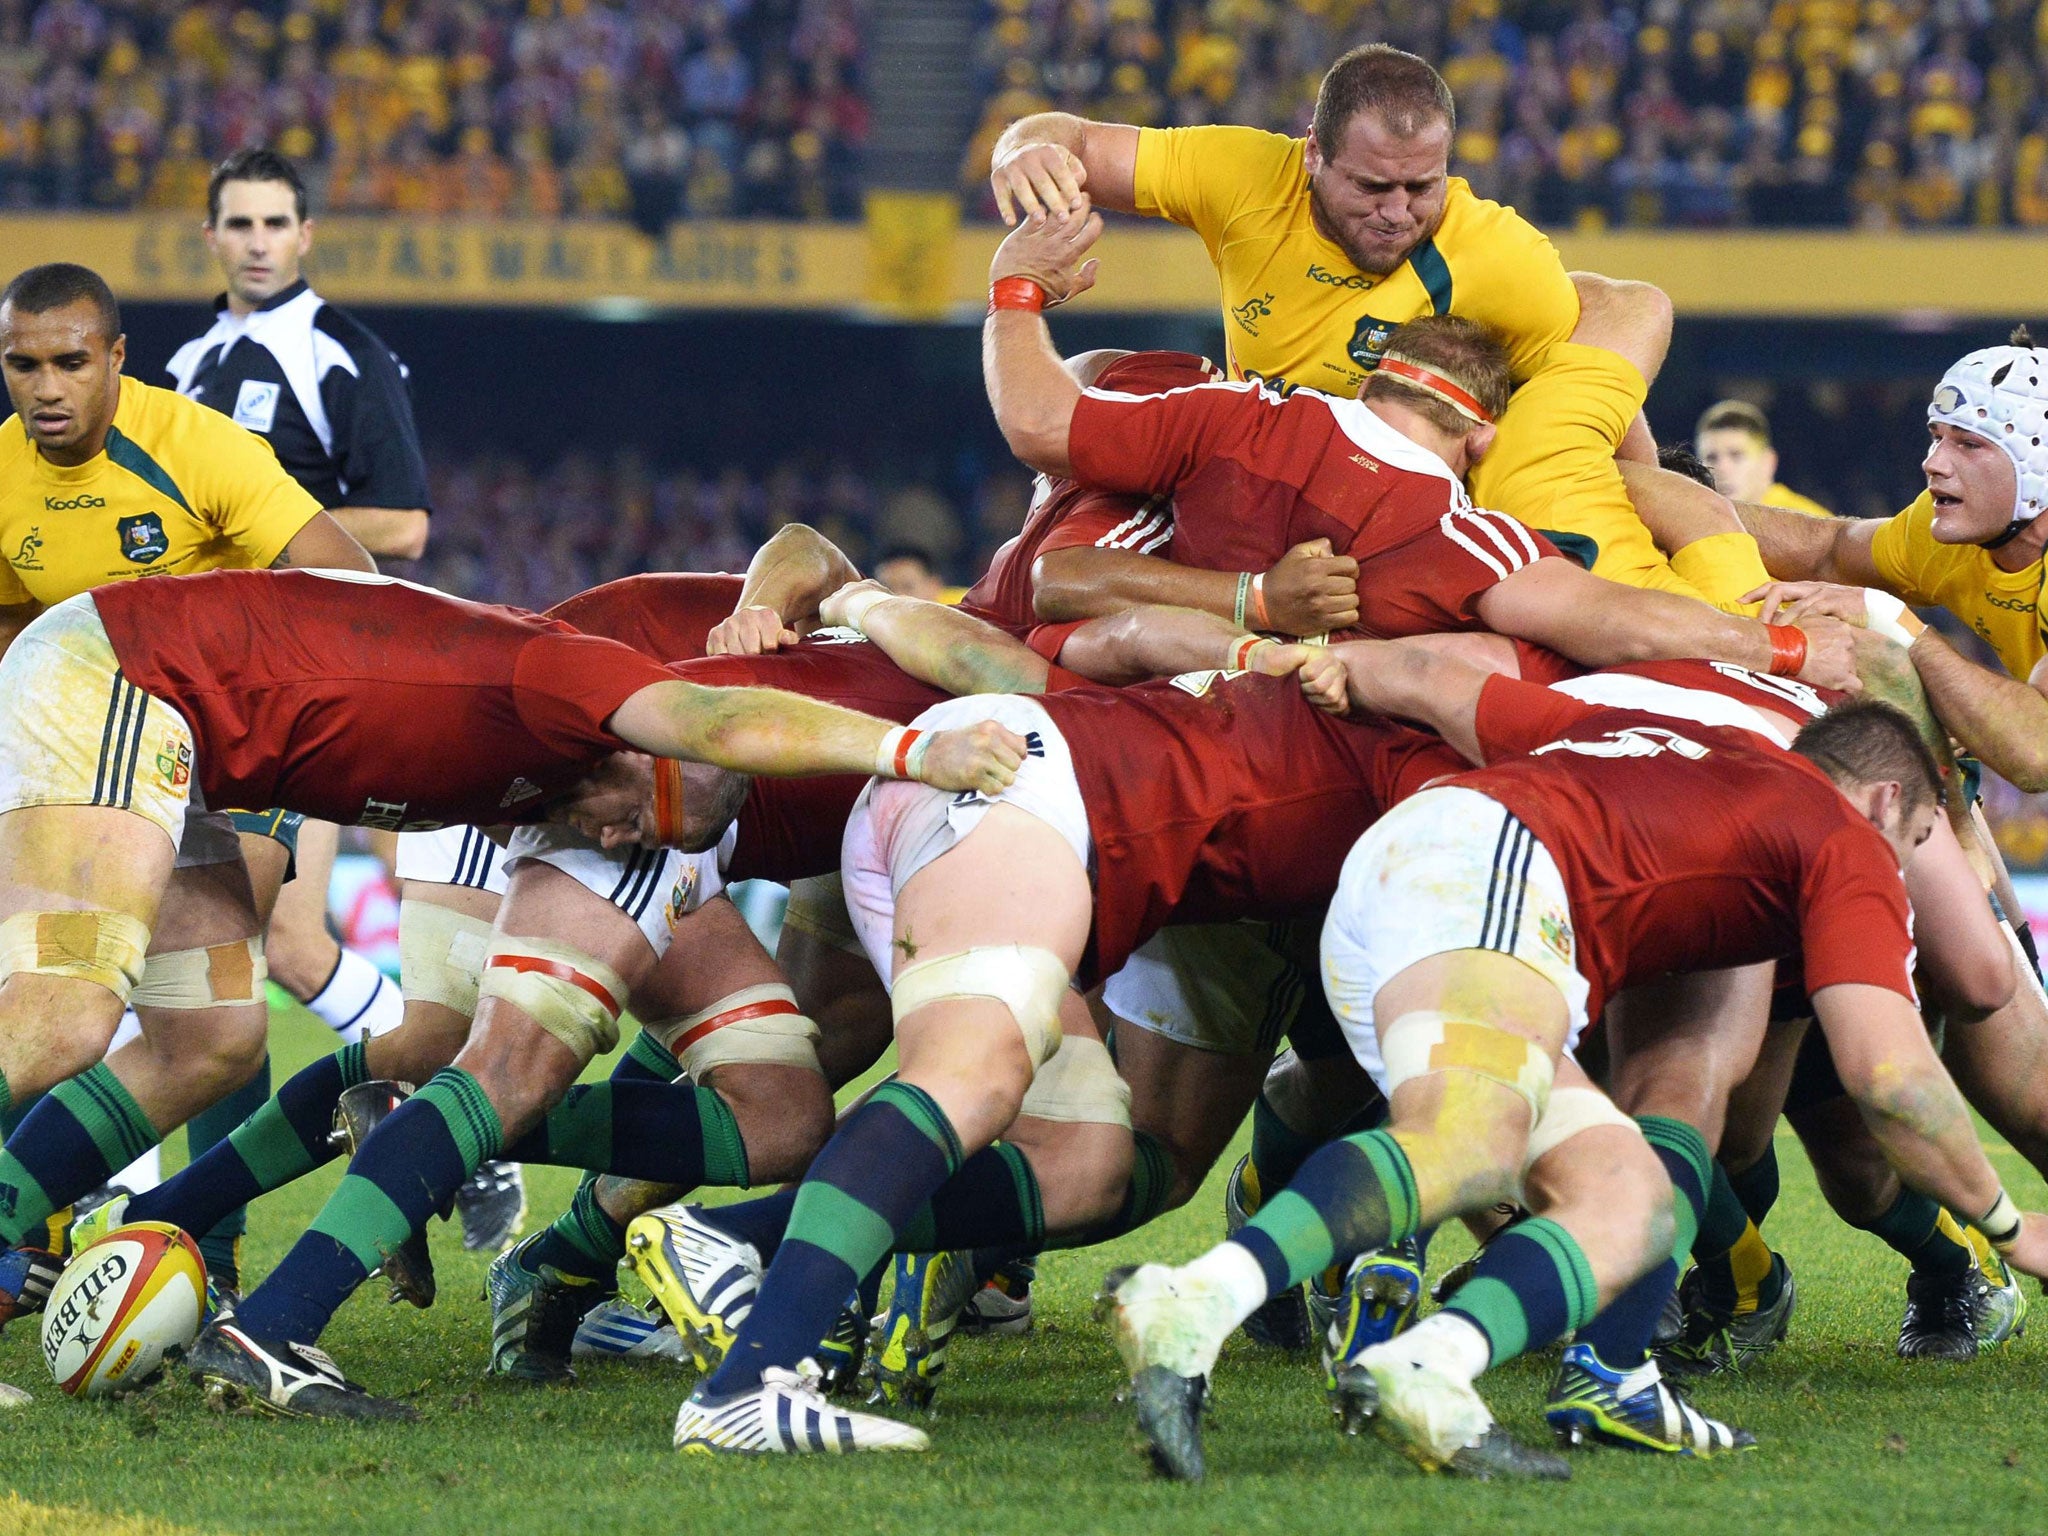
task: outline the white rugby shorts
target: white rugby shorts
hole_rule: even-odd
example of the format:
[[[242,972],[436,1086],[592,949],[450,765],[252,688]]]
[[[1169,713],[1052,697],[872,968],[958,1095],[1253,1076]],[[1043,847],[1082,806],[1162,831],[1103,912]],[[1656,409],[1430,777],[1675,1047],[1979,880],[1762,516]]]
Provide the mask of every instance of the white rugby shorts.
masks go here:
[[[1019,695],[975,695],[943,701],[920,714],[911,724],[925,730],[964,728],[991,719],[1026,738],[1030,750],[1010,787],[993,797],[970,791],[957,794],[906,781],[873,780],[861,793],[848,820],[842,847],[843,886],[849,917],[867,955],[885,983],[893,978],[891,947],[896,894],[919,871],[963,841],[995,804],[1013,806],[1043,821],[1063,837],[1092,876],[1092,848],[1086,812],[1067,743],[1037,700]]]
[[[506,888],[509,852],[474,827],[455,825],[428,831],[398,833],[395,876],[401,881],[456,886],[502,896]]]
[[[1347,858],[1324,927],[1321,948],[1323,982],[1333,1011],[1357,1060],[1383,1090],[1387,1087],[1373,1010],[1377,991],[1387,980],[1432,955],[1485,948],[1520,959],[1558,988],[1569,1008],[1567,1054],[1586,1028],[1590,985],[1577,969],[1576,935],[1564,882],[1551,856],[1532,832],[1497,801],[1470,787],[1445,786],[1422,791],[1396,807],[1360,838]]]
[[[736,841],[736,826],[729,826],[718,848],[694,855],[667,848],[626,847],[607,851],[564,824],[540,823],[516,827],[505,851],[504,866],[509,877],[529,860],[554,866],[632,919],[659,958],[667,952],[675,924],[724,891],[723,868]]]
[[[1289,952],[1292,924],[1247,920],[1233,923],[1168,926],[1146,941],[1104,985],[1102,1000],[1122,1023],[1200,1050],[1232,1055],[1252,1055],[1276,1051],[1300,1016],[1310,989],[1318,985],[1313,944],[1315,929],[1306,927],[1305,955]]]

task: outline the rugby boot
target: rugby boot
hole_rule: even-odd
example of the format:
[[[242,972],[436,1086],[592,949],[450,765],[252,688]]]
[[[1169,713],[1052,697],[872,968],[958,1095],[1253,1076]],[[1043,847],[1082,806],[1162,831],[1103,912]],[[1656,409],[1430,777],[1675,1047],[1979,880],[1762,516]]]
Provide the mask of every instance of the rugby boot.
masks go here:
[[[1656,1361],[1667,1376],[1684,1377],[1752,1369],[1787,1336],[1796,1301],[1796,1284],[1783,1256],[1774,1254],[1772,1263],[1781,1283],[1776,1300],[1749,1313],[1732,1315],[1705,1302],[1697,1268],[1689,1270],[1678,1292],[1686,1321],[1677,1341],[1655,1352]]]
[[[1175,1480],[1200,1481],[1206,1472],[1200,1422],[1208,1399],[1208,1384],[1221,1343],[1231,1330],[1233,1305],[1223,1290],[1183,1270],[1151,1264],[1108,1273],[1097,1298],[1097,1316],[1112,1324],[1114,1341],[1131,1379],[1124,1398],[1133,1406],[1155,1472]]]
[[[1653,1361],[1625,1373],[1607,1367],[1588,1344],[1568,1345],[1545,1408],[1546,1418],[1560,1443],[1570,1446],[1606,1445],[1643,1452],[1702,1458],[1753,1448],[1757,1442],[1750,1432],[1707,1417],[1692,1406],[1677,1388],[1665,1382]]]
[[[864,1451],[923,1451],[929,1448],[928,1436],[916,1428],[892,1420],[843,1408],[827,1399],[819,1389],[819,1372],[815,1361],[805,1360],[793,1371],[773,1367],[764,1371],[759,1388],[720,1396],[708,1395],[701,1387],[680,1406],[672,1441],[678,1451],[694,1454],[841,1454]]]
[[[870,1319],[864,1315],[860,1294],[856,1290],[839,1310],[829,1331],[819,1345],[820,1390],[828,1396],[842,1395],[855,1389],[867,1374]]]
[[[635,1218],[627,1227],[627,1259],[677,1329],[687,1354],[701,1372],[708,1374],[718,1367],[752,1308],[764,1269],[755,1246],[730,1236],[707,1220],[702,1208],[676,1204]]]
[[[876,1322],[868,1347],[869,1405],[929,1409],[946,1362],[946,1352],[959,1315],[975,1288],[971,1255],[965,1252],[943,1252],[935,1254],[898,1254],[894,1262],[894,1282],[889,1308]]]
[[[1030,1331],[1033,1322],[1032,1287],[1036,1275],[1034,1259],[1021,1259],[1008,1262],[976,1291],[962,1310],[958,1322],[959,1329],[967,1335],[1015,1336]]]
[[[1304,1287],[1295,1287],[1268,1300],[1243,1323],[1243,1331],[1254,1343],[1291,1353],[1307,1353],[1313,1349],[1322,1332],[1317,1328]],[[1226,1236],[1234,1236],[1246,1223],[1252,1213],[1246,1206],[1245,1176],[1249,1163],[1249,1155],[1241,1156],[1228,1178],[1224,1193]],[[1334,1318],[1334,1308],[1329,1309],[1328,1317]]]
[[[185,1366],[198,1378],[210,1405],[229,1411],[251,1410],[277,1416],[364,1422],[414,1422],[420,1417],[415,1409],[399,1401],[375,1397],[345,1378],[333,1359],[315,1346],[297,1343],[269,1344],[246,1334],[229,1317],[216,1320],[203,1329],[185,1357]]]
[[[1429,1350],[1417,1350],[1410,1340],[1398,1338],[1362,1352],[1347,1368],[1344,1388],[1379,1434],[1425,1471],[1447,1473],[1476,1480],[1569,1480],[1570,1464],[1554,1453],[1522,1444],[1500,1427],[1472,1384],[1429,1358]]]
[[[1976,1331],[1980,1353],[1997,1349],[2024,1334],[2029,1302],[2020,1286],[2019,1278],[1978,1229],[1965,1226],[1964,1234],[1974,1256],[1977,1297]]]
[[[107,1199],[90,1204],[82,1199],[75,1208],[70,1230],[71,1250],[75,1253],[99,1241],[125,1222],[125,1213],[131,1197],[127,1192],[114,1185]]]
[[[351,1160],[377,1125],[411,1094],[411,1085],[388,1080],[373,1080],[347,1088],[339,1097],[334,1114],[333,1143],[341,1148],[344,1158]],[[437,1286],[424,1228],[413,1231],[397,1247],[383,1251],[380,1270],[390,1289],[390,1301],[404,1300],[421,1309],[433,1306]]]
[[[576,1334],[587,1314],[614,1295],[616,1289],[591,1278],[566,1274],[545,1263],[530,1271],[523,1262],[525,1249],[538,1239],[537,1235],[493,1260],[487,1275],[487,1293],[491,1314],[491,1354],[487,1373],[537,1383],[570,1383],[576,1378],[570,1363]]]
[[[687,1361],[687,1356],[678,1332],[655,1303],[640,1307],[614,1297],[593,1308],[576,1328],[570,1351],[571,1359],[611,1359]]]
[[[512,1244],[522,1228],[527,1209],[525,1189],[521,1167],[515,1163],[492,1160],[484,1162],[456,1192],[453,1202],[461,1220],[464,1250],[475,1252],[501,1252]]]
[[[1412,1236],[1393,1247],[1358,1256],[1347,1269],[1335,1313],[1323,1336],[1324,1389],[1334,1415],[1345,1433],[1357,1434],[1365,1428],[1369,1416],[1346,1388],[1357,1383],[1357,1374],[1347,1370],[1364,1350],[1386,1342],[1415,1321],[1423,1290],[1420,1245]]]
[[[0,1252],[0,1330],[15,1318],[41,1312],[53,1286],[63,1270],[62,1261],[53,1253],[38,1248],[16,1247]]]

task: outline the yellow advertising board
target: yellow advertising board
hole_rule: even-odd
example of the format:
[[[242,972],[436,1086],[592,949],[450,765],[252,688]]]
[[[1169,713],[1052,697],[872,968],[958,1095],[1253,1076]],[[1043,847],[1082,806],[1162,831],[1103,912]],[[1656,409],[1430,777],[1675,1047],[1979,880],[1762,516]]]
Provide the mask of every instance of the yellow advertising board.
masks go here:
[[[909,319],[969,319],[983,309],[987,268],[1002,230],[960,222],[950,198],[876,193],[867,225],[713,221],[677,224],[659,241],[617,222],[437,220],[340,216],[318,220],[311,275],[337,302],[366,304],[586,308],[617,315],[692,309],[823,311]],[[1941,317],[2037,318],[2048,314],[2048,236],[2017,232],[1892,234],[1837,232],[1607,233],[1558,236],[1568,266],[1658,283],[1686,315],[1871,319],[1904,323]],[[100,271],[124,299],[203,300],[220,286],[195,219],[154,215],[0,215],[0,244],[14,269],[48,260],[80,261]],[[1104,267],[1098,289],[1083,301],[1092,312],[1209,314],[1217,303],[1215,278],[1199,241],[1184,231],[1150,222],[1118,219],[1098,249]]]

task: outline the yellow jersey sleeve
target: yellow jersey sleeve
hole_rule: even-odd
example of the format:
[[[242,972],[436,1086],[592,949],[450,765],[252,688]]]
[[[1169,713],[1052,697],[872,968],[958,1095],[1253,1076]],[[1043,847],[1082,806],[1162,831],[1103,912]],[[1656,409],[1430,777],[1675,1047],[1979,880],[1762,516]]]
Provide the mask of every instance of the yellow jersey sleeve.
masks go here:
[[[1513,375],[1518,383],[1535,375],[1552,345],[1568,339],[1579,320],[1579,298],[1553,242],[1510,208],[1468,194],[1452,199],[1450,214],[1434,240],[1450,269],[1454,283],[1452,311],[1495,329],[1509,349]]]
[[[1885,522],[1874,535],[1871,547],[1873,563],[1887,590],[1915,607],[1940,604],[1937,590],[1956,557],[1966,554],[1961,548],[1941,545],[1934,540],[1931,530],[1933,507],[1931,493],[1923,493],[1911,506]]]
[[[220,536],[243,554],[251,568],[269,567],[304,526],[322,510],[318,501],[283,469],[269,443],[219,412],[202,408],[189,419],[195,452],[178,460],[192,466],[194,505]]]
[[[1135,205],[1139,213],[1164,218],[1198,232],[1214,258],[1229,224],[1247,210],[1288,203],[1301,177],[1303,141],[1251,128],[1219,125],[1164,129],[1141,128],[1134,172]]]

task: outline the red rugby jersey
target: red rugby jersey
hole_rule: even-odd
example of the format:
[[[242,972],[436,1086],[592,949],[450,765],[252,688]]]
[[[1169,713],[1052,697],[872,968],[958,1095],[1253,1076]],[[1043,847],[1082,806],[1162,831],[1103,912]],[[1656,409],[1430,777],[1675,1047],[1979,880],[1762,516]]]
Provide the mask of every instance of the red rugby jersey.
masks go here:
[[[579,593],[545,612],[547,617],[561,620],[584,632],[613,639],[657,660],[679,660],[704,656],[708,631],[733,613],[745,579],[737,575],[693,573],[651,573],[622,578]]]
[[[876,644],[828,636],[810,639],[797,646],[761,656],[719,656],[680,663],[672,668],[675,675],[705,686],[755,686],[781,689],[904,724],[948,696],[904,674]],[[868,780],[865,775],[830,775],[798,778],[755,777],[739,814],[738,835],[726,877],[730,882],[760,878],[782,883],[839,870],[842,836],[853,802]]]
[[[1142,397],[1098,387],[1085,392],[1074,413],[1068,443],[1076,480],[1132,494],[1171,494],[1174,505],[1172,559],[1199,568],[1263,572],[1300,542],[1327,537],[1336,551],[1359,560],[1360,632],[1381,638],[1477,628],[1476,602],[1491,586],[1538,559],[1558,555],[1548,541],[1503,514],[1476,509],[1442,460],[1397,432],[1357,400],[1343,400],[1302,389],[1285,397],[1250,382],[1210,384]]]
[[[630,695],[672,674],[632,649],[521,610],[473,603],[391,578],[347,571],[219,571],[106,586],[92,595],[127,681],[177,708],[194,731],[197,780],[209,806],[277,806],[339,823],[414,830],[454,823],[495,824],[529,819],[595,761],[626,746],[604,724]]]
[[[1882,986],[1912,1000],[1910,914],[1901,873],[1890,845],[1813,764],[1737,728],[1700,726],[1645,712],[1600,708],[1529,683],[1494,676],[1481,691],[1477,730],[1490,766],[1449,780],[1495,798],[1530,829],[1557,863],[1569,895],[1582,972],[1592,985],[1591,1016],[1620,988],[1657,976],[1799,957],[1812,990],[1843,982]]]
[[[1328,899],[1350,846],[1380,814],[1410,763],[1449,752],[1436,737],[1381,719],[1336,720],[1307,704],[1295,679],[1205,672],[1123,688],[1082,687],[1040,699],[1070,749],[1088,819],[1096,862],[1094,928],[1082,969],[1084,986],[1119,969],[1131,952],[1165,924],[1223,921],[1245,916],[1280,917],[1316,910]]]
[[[1071,547],[1097,546],[1166,557],[1173,534],[1173,502],[1164,495],[1130,494],[1041,475],[1024,529],[999,549],[986,572],[961,600],[960,609],[1023,638],[1048,659],[1055,659],[1074,623],[1042,625],[1034,606],[1033,566],[1040,553]],[[1146,395],[1220,379],[1223,372],[1207,359],[1186,352],[1134,352],[1111,363],[1098,378],[1097,385],[1133,395]]]

